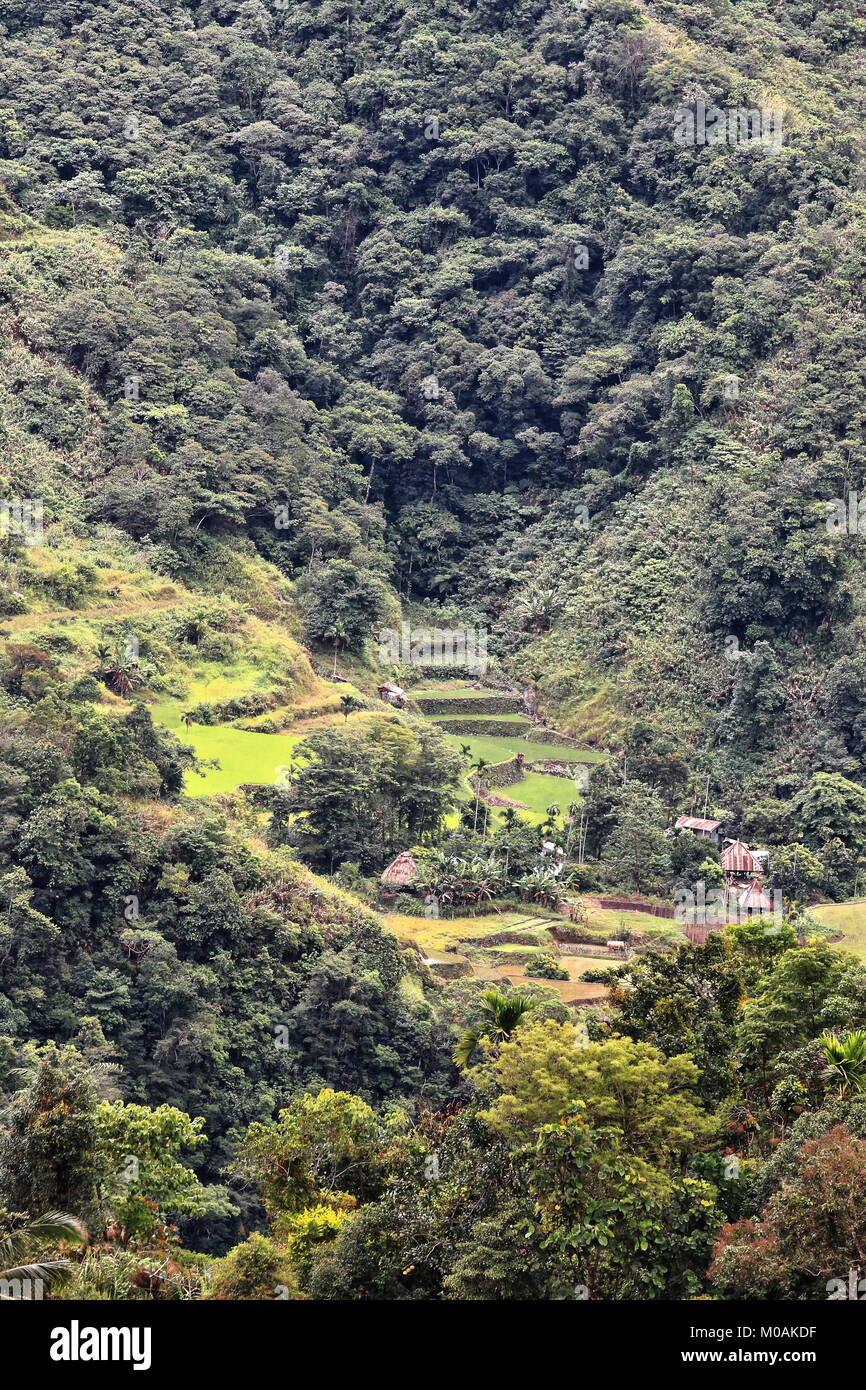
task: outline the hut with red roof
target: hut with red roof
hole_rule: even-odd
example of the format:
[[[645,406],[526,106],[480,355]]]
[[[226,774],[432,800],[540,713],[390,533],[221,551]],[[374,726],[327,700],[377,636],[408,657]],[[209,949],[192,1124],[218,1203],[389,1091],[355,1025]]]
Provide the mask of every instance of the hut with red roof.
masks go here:
[[[721,852],[721,866],[727,882],[746,881],[762,877],[765,872],[763,863],[748,847],[744,842],[737,840],[727,845]]]
[[[676,830],[686,830],[702,838],[711,839],[718,847],[720,822],[711,819],[689,816],[681,816],[675,823]]]
[[[739,914],[751,915],[753,913],[761,914],[771,911],[774,904],[758,878],[753,878],[737,899]]]

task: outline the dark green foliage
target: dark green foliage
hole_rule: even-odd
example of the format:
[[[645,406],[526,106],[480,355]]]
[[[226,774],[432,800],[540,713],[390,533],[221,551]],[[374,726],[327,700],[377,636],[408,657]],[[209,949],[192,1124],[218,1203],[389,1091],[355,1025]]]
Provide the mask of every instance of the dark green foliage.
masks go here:
[[[345,859],[356,863],[363,869],[381,868],[399,851],[428,839],[441,830],[445,813],[454,806],[461,760],[445,743],[437,728],[418,720],[409,724],[396,718],[343,727],[333,726],[312,735],[295,749],[295,764],[290,786],[276,807],[271,836],[278,844],[289,839],[314,866],[332,871]]]

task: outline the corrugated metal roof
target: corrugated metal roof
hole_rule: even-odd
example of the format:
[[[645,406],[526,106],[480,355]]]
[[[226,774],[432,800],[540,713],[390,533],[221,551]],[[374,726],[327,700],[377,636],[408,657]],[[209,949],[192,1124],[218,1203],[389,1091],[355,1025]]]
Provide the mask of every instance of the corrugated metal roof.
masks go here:
[[[676,822],[676,828],[695,829],[710,831],[718,829],[721,823],[717,821],[707,819],[688,816],[681,816]]]
[[[738,901],[740,908],[769,910],[773,906],[772,901],[763,888],[759,880],[755,877],[739,897]]]
[[[721,856],[721,865],[726,872],[755,875],[764,873],[763,865],[742,841],[735,841],[723,850]]]

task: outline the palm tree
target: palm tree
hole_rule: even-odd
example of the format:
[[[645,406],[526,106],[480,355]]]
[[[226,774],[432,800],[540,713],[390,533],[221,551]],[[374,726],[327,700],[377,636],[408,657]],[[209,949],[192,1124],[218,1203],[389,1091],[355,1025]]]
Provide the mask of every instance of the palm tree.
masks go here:
[[[124,649],[119,645],[112,656],[105,644],[100,642],[97,652],[101,665],[98,673],[101,679],[119,695],[125,697],[145,682],[138,657],[128,656]]]
[[[536,631],[545,629],[557,608],[557,598],[555,590],[547,588],[533,591],[523,597],[516,610],[519,615],[527,618],[532,629]]]
[[[67,1259],[51,1260],[38,1259],[30,1263],[16,1263],[31,1251],[35,1243],[45,1240],[57,1241],[64,1240],[70,1244],[83,1244],[87,1238],[87,1231],[78,1219],[67,1213],[54,1212],[29,1218],[13,1231],[0,1240],[0,1280],[5,1290],[12,1281],[39,1282],[47,1286],[61,1282],[69,1276],[71,1267]],[[0,1290],[0,1301],[12,1300],[16,1295]]]
[[[841,1097],[849,1091],[866,1092],[866,1030],[859,1029],[840,1036],[827,1030],[816,1040],[828,1064],[821,1076],[824,1082],[838,1082],[838,1093]]]
[[[565,849],[567,856],[570,852],[571,846],[577,816],[580,809],[580,803],[573,801],[568,804],[567,809],[568,829]]]
[[[340,699],[340,707],[346,721],[348,720],[349,715],[362,708],[361,702],[355,697],[351,695],[343,695]]]
[[[481,1019],[476,1025],[465,1030],[457,1044],[454,1055],[455,1064],[462,1069],[467,1068],[471,1058],[483,1039],[490,1040],[495,1055],[503,1043],[508,1041],[524,1017],[536,1007],[536,1001],[521,995],[506,995],[494,989],[481,993]]]

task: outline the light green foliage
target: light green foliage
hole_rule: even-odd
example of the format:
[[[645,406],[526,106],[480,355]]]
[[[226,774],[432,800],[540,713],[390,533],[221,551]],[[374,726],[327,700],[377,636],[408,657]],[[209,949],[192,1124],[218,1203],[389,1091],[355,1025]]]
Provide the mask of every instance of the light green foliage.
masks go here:
[[[316,1096],[304,1095],[280,1112],[278,1121],[251,1125],[238,1151],[238,1172],[257,1183],[270,1215],[302,1211],[326,1195],[339,1198],[343,1193],[356,1191],[375,1171],[384,1140],[384,1132],[371,1107],[349,1093],[325,1089]]]
[[[205,1210],[206,1194],[195,1173],[177,1158],[178,1153],[204,1147],[203,1118],[194,1119],[173,1107],[164,1104],[155,1109],[117,1101],[101,1103],[97,1111],[96,1121],[105,1196],[118,1222],[132,1234],[140,1235],[151,1230],[160,1216],[196,1216]]]
[[[202,1296],[207,1300],[228,1301],[244,1301],[291,1300],[301,1298],[285,1249],[258,1233],[254,1233],[243,1243],[235,1247],[223,1258],[214,1263],[208,1283]]]
[[[494,1071],[502,1092],[486,1114],[492,1128],[514,1138],[521,1137],[577,1108],[593,1125],[616,1128],[626,1151],[665,1167],[699,1138],[712,1136],[715,1126],[690,1093],[698,1078],[697,1068],[688,1056],[665,1057],[653,1047],[623,1037],[583,1046],[572,1025],[548,1021],[526,1025],[514,1040],[503,1044]]]

